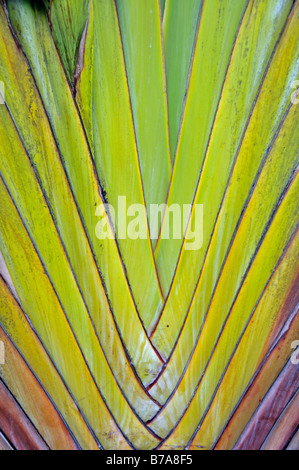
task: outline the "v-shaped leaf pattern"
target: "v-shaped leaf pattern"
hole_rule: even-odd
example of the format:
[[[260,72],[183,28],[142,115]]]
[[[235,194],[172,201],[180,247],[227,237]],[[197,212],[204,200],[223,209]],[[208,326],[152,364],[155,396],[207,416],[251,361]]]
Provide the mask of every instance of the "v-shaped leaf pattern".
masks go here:
[[[0,394],[0,424],[0,448],[69,449],[182,449],[283,448],[296,443],[297,366],[291,362],[292,344],[299,336],[298,310],[299,110],[295,84],[299,82],[299,4],[298,0],[66,0],[0,0],[0,134]],[[190,250],[186,247],[196,226],[196,205],[203,204],[203,239],[201,248]],[[186,205],[190,214],[169,230],[171,219],[166,207],[182,211]],[[280,400],[273,420],[274,393],[282,394],[287,380],[291,385],[287,400]],[[258,439],[253,432],[268,412],[267,425]],[[134,227],[133,236],[121,226],[123,218]],[[105,228],[105,237],[97,236],[99,219]],[[154,206],[161,218],[155,220]]]

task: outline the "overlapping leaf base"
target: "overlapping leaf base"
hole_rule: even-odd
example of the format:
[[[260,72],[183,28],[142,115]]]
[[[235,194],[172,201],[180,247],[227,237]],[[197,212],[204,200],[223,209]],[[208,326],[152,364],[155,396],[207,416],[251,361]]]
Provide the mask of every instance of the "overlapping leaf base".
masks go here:
[[[0,399],[0,449],[294,449],[299,447],[298,363],[299,317],[299,171],[299,107],[296,89],[299,78],[299,0],[129,0],[7,0],[0,3],[0,80],[5,85],[0,108]],[[133,239],[127,236],[114,239],[111,219],[107,218],[110,237],[99,241],[96,232],[99,209],[107,202],[118,212],[118,196],[126,197],[127,206],[138,203],[146,207],[141,216],[147,237]],[[167,237],[167,223],[162,219],[158,240],[151,239],[150,206],[162,204],[192,205],[189,225],[182,222],[181,238]],[[185,249],[196,217],[195,204],[203,204],[203,240],[201,249]]]

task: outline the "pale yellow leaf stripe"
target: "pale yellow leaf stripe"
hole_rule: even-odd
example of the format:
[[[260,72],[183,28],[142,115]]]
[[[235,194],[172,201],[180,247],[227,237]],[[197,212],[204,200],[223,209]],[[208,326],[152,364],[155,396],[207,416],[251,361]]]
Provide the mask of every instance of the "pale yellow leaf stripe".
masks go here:
[[[84,65],[77,87],[77,99],[92,150],[98,174],[108,202],[115,211],[115,223],[119,246],[139,314],[147,331],[155,323],[163,305],[163,299],[156,271],[150,238],[137,149],[122,45],[115,2],[103,0],[91,0],[85,46]],[[127,223],[132,222],[139,212],[139,227],[142,226],[142,237],[138,238],[133,228],[131,234],[125,233],[128,227],[121,223],[120,218],[126,217],[126,210],[119,205],[119,197],[126,197],[126,208],[131,207]]]
[[[155,217],[151,217],[151,206],[165,203],[171,174],[171,162],[168,123],[168,114],[162,38],[162,32],[160,16],[160,6],[158,0],[144,0],[140,3],[133,0],[116,0],[117,9],[125,60],[133,117],[145,199],[150,227],[150,232],[153,237],[160,229],[160,223],[155,227]],[[152,245],[155,246],[156,239],[152,239]]]
[[[172,161],[174,160],[183,108],[188,86],[188,77],[191,70],[194,54],[194,48],[196,41],[196,36],[198,29],[202,4],[202,0],[188,0],[184,1],[168,0],[166,5],[165,14],[163,21],[163,29],[165,64],[166,79],[167,85],[167,98],[169,114],[169,128],[171,152]],[[212,17],[210,20],[212,30]]]
[[[220,379],[226,365],[239,337],[243,330],[249,317],[294,231],[298,223],[299,210],[298,203],[299,177],[298,171],[279,207],[257,254],[244,280],[238,295],[232,306],[230,298],[226,300],[223,293],[229,292],[232,269],[244,248],[246,244],[248,229],[259,200],[258,194],[256,194],[249,210],[240,229],[238,240],[233,246],[226,264],[211,305],[203,328],[194,352],[183,378],[172,399],[165,410],[154,422],[152,428],[164,435],[170,431],[180,418],[178,425],[162,446],[166,448],[171,445],[185,446],[191,438],[213,394],[215,387]],[[229,327],[233,324],[233,332]],[[212,379],[217,380],[215,385]]]
[[[222,201],[245,130],[252,112],[258,112],[252,109],[261,83],[263,73],[267,70],[269,78],[262,88],[263,92],[260,102],[266,100],[271,110],[271,114],[265,116],[269,122],[268,132],[262,135],[264,141],[260,145],[261,149],[270,144],[286,109],[290,101],[289,91],[284,80],[292,81],[297,72],[298,34],[297,13],[293,15],[283,39],[283,45],[276,56],[275,65],[271,65],[271,75],[267,68],[272,53],[290,8],[290,2],[275,1],[281,8],[273,9],[273,1],[269,0],[262,2],[256,0],[251,2],[244,16],[231,59],[205,161],[193,205],[203,204],[203,244],[199,250],[186,250],[186,238],[190,237],[190,231],[194,230],[196,213],[194,205],[184,242],[182,246],[171,289],[157,327],[152,339],[153,343],[164,357],[168,357],[174,346],[185,318],[200,275]],[[276,84],[277,75],[276,66],[283,72],[278,85],[282,92],[282,100],[277,112],[276,102],[269,100],[269,94]],[[170,267],[170,259],[175,260],[170,251],[174,241],[163,250],[163,265]],[[280,64],[287,45],[291,46],[283,61],[288,67],[285,73]],[[258,113],[265,111],[266,105]],[[222,242],[216,248],[222,247]],[[171,263],[172,269],[176,268]],[[171,314],[176,310],[176,315]]]
[[[100,299],[96,296],[91,302],[87,295],[87,306],[82,298],[77,281],[70,267],[68,260],[49,210],[37,180],[30,161],[20,140],[6,107],[2,105],[0,109],[0,134],[7,137],[0,142],[0,170],[8,186],[45,267],[48,273],[54,288],[71,323],[87,361],[98,381],[106,376],[107,383],[117,377],[117,382],[123,389],[122,391],[136,411],[144,420],[148,420],[159,408],[147,395],[138,382],[124,351],[111,316],[108,303],[99,276],[94,277],[94,291],[101,295]],[[88,277],[89,269],[95,266],[90,252],[86,246],[87,261],[89,253],[90,264],[76,265],[79,275]],[[86,240],[82,237],[82,245],[77,246],[80,254]],[[106,357],[114,377],[108,371]],[[107,390],[108,403],[112,392]],[[76,252],[72,252],[72,259],[76,258]],[[96,363],[101,369],[96,372]],[[70,194],[68,201],[73,202]],[[86,293],[91,286],[86,286]],[[98,274],[95,269],[93,274]]]
[[[210,448],[212,447],[228,419],[232,411],[238,402],[264,356],[264,345],[267,341],[276,322],[291,285],[299,269],[299,261],[298,257],[299,243],[299,234],[298,230],[280,264],[276,270],[252,317],[236,350],[218,390],[205,418],[192,442],[191,447],[195,447],[199,445]],[[227,324],[228,334],[234,334],[232,322]]]
[[[161,367],[161,362],[152,347],[140,322],[129,288],[115,240],[98,240],[95,231],[98,219],[95,214],[96,208],[103,205],[83,129],[61,66],[56,49],[49,32],[47,23],[42,22],[42,36],[45,43],[34,37],[37,42],[27,44],[26,48],[31,57],[39,87],[57,140],[57,146],[52,134],[39,94],[23,54],[17,46],[10,32],[2,7],[0,11],[1,36],[0,47],[0,78],[6,85],[6,100],[21,137],[34,164],[53,213],[57,227],[65,245],[85,299],[97,328],[107,336],[107,350],[109,353],[109,337],[114,341],[117,335],[110,336],[106,329],[114,328],[109,316],[99,315],[99,310],[107,311],[107,300],[103,290],[106,289],[117,327],[123,339],[134,335],[135,340],[126,345],[130,358],[142,381],[146,384],[151,382]],[[32,20],[26,23],[27,15],[25,3],[14,2],[12,8],[21,8],[24,32],[29,30],[27,39],[36,32],[39,23]],[[99,279],[99,273],[92,256],[91,248],[99,267],[101,275],[104,280],[104,289]],[[38,63],[47,63],[48,68],[39,68]],[[84,233],[78,211],[83,221]],[[62,152],[62,161],[58,150]]]
[[[167,203],[169,207],[177,203],[183,210],[183,205],[192,203],[198,180],[204,160],[205,153],[227,70],[234,41],[248,0],[234,1],[209,0],[203,2],[202,10],[200,16],[193,60],[191,66],[186,99],[181,120],[172,176]],[[181,224],[181,237],[177,239],[167,239],[165,219],[155,251],[156,262],[164,297],[168,293],[174,273],[185,229],[183,221]],[[172,112],[173,88],[172,82],[179,79],[176,75],[170,79],[169,87],[170,112]],[[165,42],[167,60],[170,48],[175,46],[175,41],[180,41],[181,30],[176,32],[177,36],[169,45]],[[165,22],[170,13],[170,4],[166,6]],[[172,14],[179,14],[182,6],[176,11],[176,5]],[[167,35],[167,23],[165,23],[166,33]],[[186,9],[186,2],[179,2],[184,4]],[[174,56],[173,61],[178,60]],[[177,67],[181,67],[180,62]]]
[[[219,334],[223,322],[249,266],[263,234],[271,218],[271,214],[278,204],[282,193],[298,163],[297,147],[298,109],[293,105],[279,133],[264,167],[243,218],[229,253],[218,283],[216,291],[212,300],[211,308],[216,305],[218,319],[214,325],[214,333]],[[196,344],[198,334],[200,333],[199,341],[203,340],[206,324],[210,317],[210,311],[204,324],[206,312],[208,305],[204,296],[205,290],[199,282],[191,305],[189,315],[175,352],[162,375],[151,391],[152,395],[158,394],[166,399],[177,384],[193,349],[188,345],[192,337],[192,344]],[[217,335],[213,336],[209,332],[209,341],[216,341]],[[191,383],[186,396],[191,396]],[[285,157],[282,161],[281,156],[285,151]],[[185,343],[186,354],[182,347]],[[166,409],[160,413],[166,413]]]
[[[61,303],[53,287],[17,212],[1,177],[0,186],[1,200],[0,217],[1,221],[0,230],[0,241],[3,248],[3,254],[10,271],[22,304],[32,323],[58,369],[69,387],[101,444],[106,448],[112,448],[116,446],[126,447],[128,441],[139,449],[145,445],[151,447],[158,442],[137,418],[117,386],[101,350],[96,344],[94,333],[83,311],[80,312],[80,302],[76,294],[76,289],[72,287],[71,297],[79,303],[64,311]],[[63,273],[63,260],[53,257],[54,262]],[[107,435],[107,425],[115,435],[115,439],[111,441]],[[47,233],[44,226],[44,239],[48,242]],[[76,340],[76,336],[81,339],[80,349]],[[81,343],[86,340],[86,347]],[[57,253],[54,245],[54,251],[57,257]],[[120,429],[124,435],[120,434]]]
[[[267,154],[273,144],[272,140],[279,125],[278,139],[275,145],[274,154],[269,160],[264,171],[271,171],[277,179],[272,182],[274,190],[269,186],[272,198],[275,193],[277,198],[298,159],[297,150],[298,117],[299,107],[294,106],[286,112],[290,105],[291,87],[294,77],[299,77],[299,63],[298,59],[299,45],[299,35],[298,20],[295,15],[286,30],[272,62],[262,88],[241,146],[236,163],[231,176],[216,224],[213,235],[194,296],[194,306],[189,312],[179,337],[166,368],[157,382],[151,390],[152,396],[158,396],[163,403],[171,393],[180,377],[189,358],[200,329],[236,229],[247,199],[263,166]],[[175,342],[174,325],[179,330],[181,324],[170,316],[170,310],[166,307],[165,316],[161,321],[161,334],[168,320],[170,336],[164,335],[164,354],[169,354]],[[247,253],[247,260],[251,259],[249,247]],[[257,243],[256,233],[251,242]],[[272,99],[268,100],[270,91]]]

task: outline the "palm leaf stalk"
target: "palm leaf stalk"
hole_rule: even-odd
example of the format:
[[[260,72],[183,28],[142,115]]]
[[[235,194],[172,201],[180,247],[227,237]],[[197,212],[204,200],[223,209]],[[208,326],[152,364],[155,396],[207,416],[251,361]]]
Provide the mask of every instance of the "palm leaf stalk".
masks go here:
[[[299,79],[299,0],[0,0],[0,450],[23,449],[109,450],[298,449],[299,401],[298,347],[299,341],[299,110],[297,94]],[[123,232],[121,221],[126,208],[131,219],[139,210],[133,237]],[[168,207],[189,212],[171,229]],[[192,236],[199,237],[198,206],[202,208],[201,244],[195,249],[187,249]],[[155,220],[151,207],[161,207],[160,219]],[[98,223],[105,227],[105,237],[99,237]]]

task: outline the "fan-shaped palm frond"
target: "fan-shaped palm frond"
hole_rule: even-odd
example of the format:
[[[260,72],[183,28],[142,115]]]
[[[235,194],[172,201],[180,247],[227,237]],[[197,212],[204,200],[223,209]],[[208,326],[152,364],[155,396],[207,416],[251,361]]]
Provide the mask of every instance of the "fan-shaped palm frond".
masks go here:
[[[299,81],[299,0],[0,0],[0,449],[166,449],[298,449],[298,411],[299,279],[299,110],[297,92]]]

